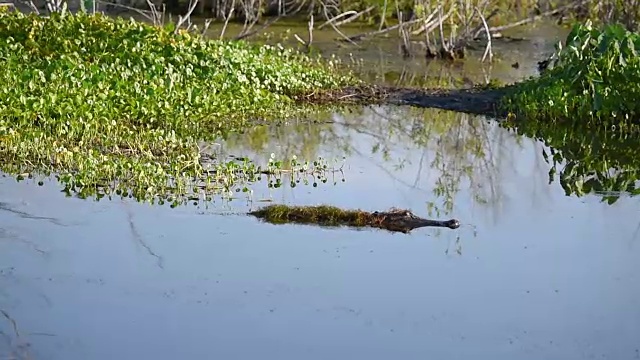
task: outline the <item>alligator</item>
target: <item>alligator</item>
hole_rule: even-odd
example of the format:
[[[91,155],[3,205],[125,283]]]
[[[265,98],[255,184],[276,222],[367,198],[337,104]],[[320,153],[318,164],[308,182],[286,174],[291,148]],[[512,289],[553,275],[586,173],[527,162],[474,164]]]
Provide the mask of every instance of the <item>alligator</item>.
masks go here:
[[[411,211],[402,209],[392,209],[386,212],[375,212],[371,213],[372,220],[376,223],[369,226],[371,226],[399,232],[408,233],[414,229],[424,227],[446,227],[452,229],[456,229],[460,227],[460,223],[457,219],[443,220],[434,220],[422,218],[412,213]]]
[[[424,227],[443,227],[454,229],[460,227],[460,223],[457,219],[445,220],[432,220],[419,217],[408,210],[392,208],[388,211],[378,212],[370,212],[359,210],[343,210],[336,207],[323,205],[317,206],[301,206],[271,205],[249,213],[251,215],[271,223],[278,224],[289,223],[312,224],[328,226],[373,227],[387,230],[393,232],[409,233],[413,229]]]

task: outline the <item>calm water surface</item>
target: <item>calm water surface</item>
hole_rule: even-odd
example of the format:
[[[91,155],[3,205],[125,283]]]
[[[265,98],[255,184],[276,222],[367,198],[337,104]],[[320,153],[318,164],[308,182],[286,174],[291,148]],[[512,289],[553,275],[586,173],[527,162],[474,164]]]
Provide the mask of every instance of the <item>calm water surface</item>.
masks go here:
[[[612,205],[603,204],[598,196],[567,197],[558,182],[549,183],[549,166],[542,156],[543,144],[501,129],[494,121],[441,111],[404,108],[368,108],[331,117],[332,123],[258,129],[219,145],[224,151],[265,162],[272,152],[280,156],[345,158],[344,170],[325,184],[268,189],[263,183],[255,185],[251,203],[241,196],[232,201],[173,209],[120,200],[94,202],[64,197],[55,181],[40,187],[29,181],[19,183],[8,177],[0,180],[0,359],[426,359],[640,359],[640,212],[637,199],[624,196]],[[393,206],[407,208],[423,216],[459,219],[464,225],[458,230],[423,228],[406,235],[374,230],[331,229],[309,226],[265,224],[241,213],[264,204],[263,199],[286,204],[325,204],[381,211]]]

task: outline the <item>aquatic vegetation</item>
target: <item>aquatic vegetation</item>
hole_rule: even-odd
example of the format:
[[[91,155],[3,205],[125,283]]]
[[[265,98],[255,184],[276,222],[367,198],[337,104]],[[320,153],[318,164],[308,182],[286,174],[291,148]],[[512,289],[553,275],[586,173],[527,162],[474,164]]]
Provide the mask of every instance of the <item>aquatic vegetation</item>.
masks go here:
[[[333,166],[330,166],[328,161],[322,157],[318,157],[315,161],[311,162],[307,161],[303,162],[299,162],[295,154],[288,162],[283,169],[283,162],[275,160],[274,154],[272,154],[268,164],[263,173],[267,176],[268,188],[278,188],[282,186],[285,176],[291,188],[295,188],[300,183],[307,185],[312,184],[313,187],[317,187],[319,183],[327,183],[329,179],[328,175],[338,173],[343,173],[344,157],[341,165],[336,158],[333,162]],[[335,177],[333,177],[333,185],[337,183]],[[341,179],[344,183],[344,178]]]
[[[4,12],[0,13],[0,124],[0,171],[23,176],[44,176],[55,174],[64,185],[67,192],[100,197],[114,193],[136,197],[141,200],[168,199],[174,202],[185,201],[198,189],[208,194],[230,191],[244,182],[253,180],[264,170],[251,162],[208,158],[202,156],[199,144],[226,137],[231,132],[242,132],[258,122],[272,123],[304,114],[310,110],[297,104],[291,97],[319,89],[336,88],[356,82],[353,77],[338,72],[332,65],[277,46],[260,46],[242,42],[228,42],[207,40],[195,34],[175,30],[172,25],[156,27],[129,20],[80,13],[73,15],[63,11],[46,17]]]
[[[296,223],[305,224],[315,224],[323,226],[371,227],[407,233],[416,228],[429,226],[455,228],[460,226],[459,221],[454,219],[443,221],[424,219],[416,216],[408,210],[394,209],[384,212],[370,212],[359,210],[344,210],[337,207],[325,205],[311,206],[271,205],[249,213],[249,214],[274,224]]]
[[[584,127],[603,127],[628,131],[637,131],[640,127],[640,103],[633,100],[640,98],[640,58],[637,53],[640,48],[640,35],[625,30],[621,25],[609,25],[599,29],[589,23],[575,25],[563,45],[559,43],[557,51],[551,59],[550,66],[539,78],[532,78],[514,86],[514,91],[502,101],[503,107],[528,121],[571,122]]]

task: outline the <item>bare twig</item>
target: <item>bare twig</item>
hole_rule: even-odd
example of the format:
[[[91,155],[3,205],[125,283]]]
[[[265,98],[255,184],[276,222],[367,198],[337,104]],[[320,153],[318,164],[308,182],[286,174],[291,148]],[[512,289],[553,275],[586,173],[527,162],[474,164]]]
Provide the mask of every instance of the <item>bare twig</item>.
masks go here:
[[[219,39],[222,40],[226,31],[228,24],[228,23],[232,16],[234,12],[235,8],[235,0],[232,0],[232,4],[228,14],[226,15],[225,20]]]
[[[286,5],[284,1],[282,0],[278,0],[278,15],[286,15]]]
[[[67,3],[62,1],[64,0],[46,0],[46,6],[47,10],[51,13],[57,12],[61,12],[66,11],[67,7]]]
[[[153,24],[156,26],[160,26],[162,23],[162,17],[157,10],[155,4],[150,0],[146,0],[147,3],[150,9],[151,15],[153,20]]]
[[[441,45],[443,50],[448,51],[449,49],[447,44],[446,43],[444,35],[443,24],[444,21],[442,17],[442,9],[440,6],[438,9],[438,22],[440,34]]]
[[[208,18],[205,21],[203,28],[201,32],[201,35],[204,36],[208,30],[213,20],[214,19]]]
[[[501,26],[491,27],[490,30],[492,33],[501,31],[516,27],[540,20],[545,18],[556,14],[571,8],[579,6],[585,3],[589,3],[593,0],[579,0],[574,2],[558,8],[553,10],[548,11],[538,15],[523,19],[519,21]],[[474,36],[474,38],[478,37],[483,30],[479,29]]]
[[[404,27],[403,15],[402,11],[400,11],[398,2],[399,1],[395,0],[395,4],[397,16],[399,21],[399,34],[403,41],[400,47],[403,58],[409,58],[411,55],[409,37],[407,32]]]
[[[430,33],[433,29],[425,29],[424,33],[425,35],[425,57],[428,59],[434,58],[436,57],[436,53],[432,46],[432,43],[430,37]],[[430,8],[429,5],[428,0],[423,0],[423,5],[424,9]],[[430,22],[437,12],[437,9],[426,19]]]
[[[440,7],[439,5],[438,8],[433,12],[425,19],[423,20],[425,24],[418,29],[412,32],[412,35],[418,35],[426,31],[426,32],[430,32],[430,28],[431,29],[437,25],[435,21],[433,21],[435,17],[438,14]],[[452,9],[445,15],[444,19],[447,19],[450,15],[451,14],[453,9]]]
[[[190,26],[190,17],[192,13],[196,7],[198,3],[198,0],[190,0],[190,6],[187,12],[184,17],[179,15],[178,22],[174,31],[174,34],[177,34],[180,27],[187,21]]]
[[[335,22],[335,25],[336,26],[340,26],[346,24],[355,20],[364,14],[365,14],[375,9],[375,6],[371,6],[366,9],[362,11],[359,12],[351,11],[346,12],[337,16],[321,25],[318,29],[320,29],[325,26],[328,25],[329,22]],[[335,21],[339,19],[340,18],[348,16],[349,15],[353,15],[348,17],[348,18],[341,21],[336,22]]]
[[[379,26],[378,31],[382,31],[383,26],[385,22],[386,15],[388,3],[388,0],[384,0],[383,9],[383,11],[381,15],[381,18]]]
[[[403,58],[409,58],[411,55],[411,48],[408,33],[404,27],[405,26],[400,26],[399,32],[403,42],[402,41],[401,50]],[[399,12],[399,17],[402,18],[402,12]],[[401,23],[402,25],[402,19],[401,21],[400,19]]]
[[[244,38],[250,36],[249,34],[254,34],[258,31],[251,32],[251,29],[257,24],[261,17],[257,14],[251,13],[250,12],[255,10],[253,5],[254,1],[252,0],[250,6],[245,5],[245,3],[241,2],[244,8],[245,12],[245,22],[242,30],[237,38]],[[259,0],[257,8],[261,8],[262,4],[262,0]],[[280,18],[280,16],[277,17],[276,20]]]
[[[357,41],[374,36],[384,34],[395,30],[399,28],[401,24],[397,24],[389,27],[382,30],[377,30],[373,31],[352,36],[348,38],[350,42]],[[419,22],[423,21],[423,19],[416,19],[404,23],[404,26],[407,26],[415,24]]]
[[[357,14],[357,12],[352,10],[353,11],[348,11],[338,15],[328,20],[317,28],[320,29],[321,29],[327,25],[328,25],[331,23],[333,23],[339,19],[349,16],[352,16]]]
[[[481,23],[468,33],[468,37],[470,37],[469,33],[470,34],[474,34],[473,39],[477,38],[479,33],[484,30],[484,25]],[[487,24],[489,20],[499,13],[499,9],[494,9],[489,15],[485,17]]]
[[[154,22],[154,16],[152,11],[143,10],[136,8],[113,2],[101,0],[94,0],[97,2],[95,3],[100,3],[106,5],[111,5],[111,6],[123,8],[128,10],[133,11],[141,15],[145,18],[151,22]]]
[[[487,23],[479,8],[476,7],[475,9],[478,15],[481,19],[483,23],[485,30],[487,34],[487,45],[483,56],[481,61],[484,62],[488,54],[489,58],[489,62],[491,62],[493,57],[492,48],[492,37]]]
[[[247,38],[253,35],[262,31],[274,23],[281,19],[281,16],[275,17],[277,18],[272,19],[267,22],[262,26],[256,30],[254,30],[249,32],[245,32],[243,31],[242,33],[235,37],[235,40],[239,40]]]
[[[308,37],[308,41],[306,42],[300,38],[297,34],[294,34],[294,37],[301,43],[306,47],[306,48],[308,52],[313,41],[313,34],[314,18],[312,14],[308,23],[308,33],[309,33]]]
[[[312,46],[313,38],[314,19],[314,18],[313,14],[312,14],[308,23],[308,27],[309,37],[307,47],[310,48],[311,44]]]
[[[293,35],[295,39],[299,41],[302,45],[307,46],[307,43],[296,34]]]
[[[166,5],[165,3],[164,3],[162,3],[162,8],[161,19],[160,23],[163,24],[165,23]]]
[[[35,14],[40,15],[40,12],[36,5],[34,4],[32,0],[19,0],[18,2],[26,5],[29,9],[35,13]],[[2,3],[4,4],[0,4],[0,6],[6,6],[13,7],[15,11],[16,9],[14,5],[15,4],[6,3]]]
[[[332,22],[328,21],[329,25],[344,39],[348,42],[352,44],[352,45],[359,46],[357,43],[352,40],[336,27]],[[325,19],[329,20],[329,18],[330,18],[328,13],[326,4],[323,1],[321,4],[322,6]]]
[[[302,0],[304,1],[301,1],[296,9],[289,13],[290,15],[294,15],[298,13],[306,4],[306,0]],[[311,11],[312,13],[314,12],[312,11]]]

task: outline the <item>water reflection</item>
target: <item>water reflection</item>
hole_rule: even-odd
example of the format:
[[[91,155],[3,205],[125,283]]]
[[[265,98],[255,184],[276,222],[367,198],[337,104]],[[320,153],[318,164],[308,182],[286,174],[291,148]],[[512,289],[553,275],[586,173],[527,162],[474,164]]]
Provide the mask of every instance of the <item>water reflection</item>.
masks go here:
[[[219,216],[195,207],[170,208],[117,200],[96,202],[64,197],[51,183],[41,187],[4,178],[0,183],[0,197],[8,210],[0,211],[0,307],[13,321],[0,314],[0,355],[19,359],[23,351],[32,359],[239,358],[319,359],[336,358],[404,359],[478,357],[498,359],[581,358],[590,357],[633,358],[640,330],[638,240],[637,201],[626,197],[609,206],[595,197],[567,197],[560,186],[548,186],[544,159],[534,157],[543,145],[531,140],[520,138],[483,119],[467,119],[488,135],[483,156],[448,155],[450,160],[482,170],[486,160],[501,198],[491,205],[503,209],[492,217],[488,203],[475,202],[470,181],[461,180],[452,211],[477,228],[477,237],[472,237],[468,228],[459,231],[426,229],[398,237],[383,231],[331,229],[291,225],[268,225],[246,216]],[[423,155],[430,159],[433,149],[456,149],[438,143],[441,131],[417,147],[408,140],[372,155],[371,148],[382,140],[336,124],[327,137],[333,141],[350,134],[347,182],[332,186],[270,189],[278,201],[293,203],[329,202],[347,207],[384,208],[391,205],[423,210],[439,178],[438,170],[418,166]],[[319,153],[342,152],[328,144],[318,146]],[[391,139],[409,139],[403,131],[394,131]],[[239,209],[245,206],[231,202],[229,206]],[[406,161],[396,168],[398,157]]]
[[[621,195],[636,195],[640,194],[638,187],[640,176],[640,160],[637,155],[637,150],[640,145],[640,134],[634,133],[630,134],[603,127],[595,129],[582,127],[578,121],[574,124],[557,124],[551,125],[525,121],[505,124],[505,127],[512,128],[518,133],[538,139],[547,146],[541,153],[549,167],[549,182],[553,183],[557,177],[567,196],[583,196],[593,193],[602,196],[603,200],[611,204],[618,200]]]
[[[391,182],[414,194],[421,194],[422,203],[417,210],[433,216],[441,217],[455,212],[456,198],[461,189],[465,189],[474,203],[495,213],[499,211],[505,198],[503,180],[509,177],[522,161],[518,156],[518,152],[530,150],[523,148],[523,142],[539,150],[531,151],[533,158],[530,164],[536,168],[531,171],[539,175],[543,163],[540,156],[542,145],[514,135],[504,130],[494,121],[465,114],[429,109],[420,109],[405,107],[369,107],[356,109],[332,117],[332,123],[271,128],[262,127],[241,136],[230,138],[226,145],[229,152],[241,153],[264,162],[267,158],[265,154],[275,152],[284,157],[311,157],[322,156],[330,158],[346,157],[345,181],[358,184],[376,182]],[[376,174],[359,172],[358,167],[375,167]],[[372,210],[370,200],[363,204],[348,204]],[[393,203],[384,203],[387,207],[400,205],[406,199],[398,199]],[[534,189],[541,194],[549,190],[545,186]],[[339,196],[330,196],[335,202]]]
[[[376,230],[323,229],[310,226],[268,225],[240,213],[260,204],[239,202],[172,208],[119,200],[96,202],[64,197],[53,182],[40,187],[32,181],[1,180],[0,307],[10,318],[0,315],[0,356],[19,358],[24,350],[34,359],[235,358],[325,359],[330,358],[455,358],[469,355],[498,359],[580,358],[587,357],[633,358],[640,326],[640,302],[637,200],[626,197],[609,206],[594,196],[567,197],[558,182],[548,186],[548,165],[541,153],[546,145],[506,130],[495,121],[448,112],[397,107],[371,107],[329,117],[334,123],[260,128],[222,144],[225,151],[266,162],[271,154],[346,159],[343,182],[332,185],[268,188],[264,182],[255,186],[254,198],[271,197],[274,201],[293,204],[328,203],[346,208],[385,209],[396,205],[424,215],[430,208],[462,220],[464,226],[456,230],[423,229],[399,236]]]
[[[274,152],[283,157],[314,158],[318,156],[335,159],[346,157],[346,181],[369,182],[375,180],[373,175],[365,179],[349,170],[348,165],[365,161],[370,162],[391,180],[409,190],[423,193],[431,216],[443,216],[455,211],[455,198],[463,187],[467,188],[474,202],[496,213],[506,200],[504,190],[504,180],[520,167],[553,186],[561,186],[567,196],[583,196],[590,193],[598,194],[611,204],[621,195],[636,195],[640,192],[637,188],[640,171],[640,163],[635,155],[640,140],[640,136],[633,134],[622,136],[618,133],[606,130],[596,131],[573,124],[569,126],[540,124],[523,121],[516,124],[441,110],[386,106],[355,108],[340,114],[322,114],[318,119],[322,124],[308,124],[279,127],[260,127],[243,135],[230,138],[226,145],[228,151],[247,155],[262,162],[266,161],[266,154]],[[547,186],[538,185],[533,191],[541,196],[550,191]],[[531,159],[522,159],[522,152],[528,153]]]
[[[266,163],[272,152],[286,158],[345,160],[343,183],[341,174],[320,185],[268,188],[266,179],[254,185],[253,203],[242,200],[172,208],[119,199],[96,201],[65,198],[53,180],[40,187],[32,179],[18,183],[9,177],[0,180],[0,359],[181,359],[186,358],[255,359],[383,359],[466,358],[517,359],[633,358],[639,356],[640,311],[638,199],[622,195],[614,204],[603,203],[600,196],[584,191],[585,197],[567,196],[557,176],[549,186],[550,158],[575,165],[558,170],[566,180],[595,175],[598,181],[625,184],[602,170],[603,160],[625,176],[635,177],[634,143],[594,136],[594,142],[576,132],[569,139],[520,127],[519,131],[545,139],[545,143],[509,131],[493,120],[442,111],[395,107],[369,107],[338,114],[321,113],[318,124],[304,122],[277,127],[260,127],[222,143],[222,152]],[[326,203],[347,208],[384,209],[395,206],[411,209],[417,214],[460,218],[464,226],[456,230],[421,229],[408,235],[371,230],[325,229],[309,226],[265,224],[242,214],[263,199],[292,204]]]

